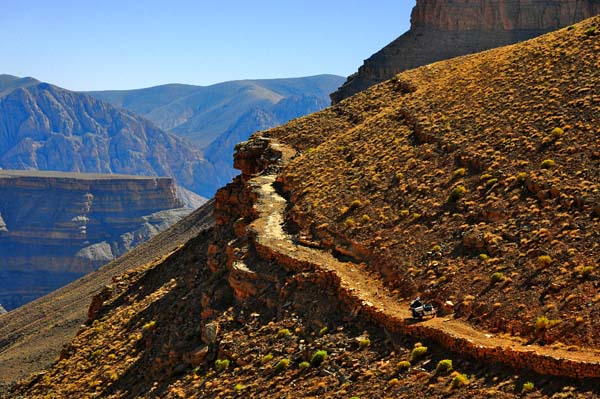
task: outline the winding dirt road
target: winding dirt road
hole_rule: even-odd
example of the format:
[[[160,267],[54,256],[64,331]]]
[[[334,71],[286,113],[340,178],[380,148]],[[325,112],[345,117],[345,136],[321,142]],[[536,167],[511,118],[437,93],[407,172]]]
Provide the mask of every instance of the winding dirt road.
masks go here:
[[[417,323],[412,319],[409,304],[396,299],[375,275],[356,264],[339,261],[328,252],[295,244],[284,229],[286,201],[275,189],[273,184],[276,180],[276,171],[252,178],[249,182],[257,197],[254,209],[258,217],[248,228],[259,255],[274,261],[289,269],[297,271],[308,271],[325,274],[327,283],[338,289],[339,296],[353,308],[378,322],[390,332],[413,335],[423,339],[430,339],[453,351],[472,356],[480,360],[502,363],[517,368],[527,368],[541,374],[580,378],[600,378],[600,354],[593,350],[568,351],[535,345],[527,345],[517,340],[475,329],[464,322],[450,317],[432,319]],[[280,167],[293,156],[294,151],[278,143],[270,143],[272,149],[282,153],[279,163]]]

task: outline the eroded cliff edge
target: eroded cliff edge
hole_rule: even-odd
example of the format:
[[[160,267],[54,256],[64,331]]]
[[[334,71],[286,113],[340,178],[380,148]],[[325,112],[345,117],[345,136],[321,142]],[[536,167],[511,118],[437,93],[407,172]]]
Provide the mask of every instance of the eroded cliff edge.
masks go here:
[[[177,197],[173,180],[169,178],[28,171],[2,171],[0,173],[0,256],[3,261],[0,267],[0,303],[9,310],[56,289],[114,259],[176,222],[189,213]]]
[[[506,45],[529,39],[560,28],[565,27],[600,13],[600,1],[595,0],[418,0],[411,15],[411,29],[366,60],[356,73],[350,76],[344,84],[335,92],[331,94],[332,103],[336,103],[373,85],[384,81],[403,71],[438,61]]]

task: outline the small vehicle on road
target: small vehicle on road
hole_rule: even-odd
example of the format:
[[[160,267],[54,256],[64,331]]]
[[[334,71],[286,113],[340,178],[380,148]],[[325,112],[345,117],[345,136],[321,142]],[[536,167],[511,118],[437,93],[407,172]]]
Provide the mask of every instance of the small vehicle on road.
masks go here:
[[[424,303],[418,296],[417,298],[410,302],[410,308],[412,312],[412,318],[420,320],[427,316],[436,317],[436,310],[433,305]]]

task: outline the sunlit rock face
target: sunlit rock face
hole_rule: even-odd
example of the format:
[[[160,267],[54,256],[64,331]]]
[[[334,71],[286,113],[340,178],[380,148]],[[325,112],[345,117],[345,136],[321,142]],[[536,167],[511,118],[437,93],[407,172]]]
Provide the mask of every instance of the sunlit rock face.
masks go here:
[[[400,72],[438,61],[523,41],[572,24],[600,13],[600,1],[596,0],[418,0],[411,15],[411,29],[365,61],[356,73],[350,76],[344,84],[331,95],[332,101],[336,103],[373,85],[391,78]]]

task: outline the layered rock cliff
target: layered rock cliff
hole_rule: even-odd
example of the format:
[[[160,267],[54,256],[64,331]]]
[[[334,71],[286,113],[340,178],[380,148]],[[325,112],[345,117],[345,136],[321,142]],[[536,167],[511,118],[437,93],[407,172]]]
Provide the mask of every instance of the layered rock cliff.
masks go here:
[[[556,29],[567,26],[600,13],[600,1],[596,0],[417,0],[411,19],[411,29],[365,61],[356,73],[350,76],[344,84],[335,92],[331,94],[332,101],[336,103],[373,85],[391,78],[398,73],[434,62],[526,40]]]
[[[131,176],[82,174],[32,171],[4,171],[0,172],[0,264],[0,302],[9,310],[53,290],[114,259],[177,221],[191,211],[182,208],[172,179]]]

